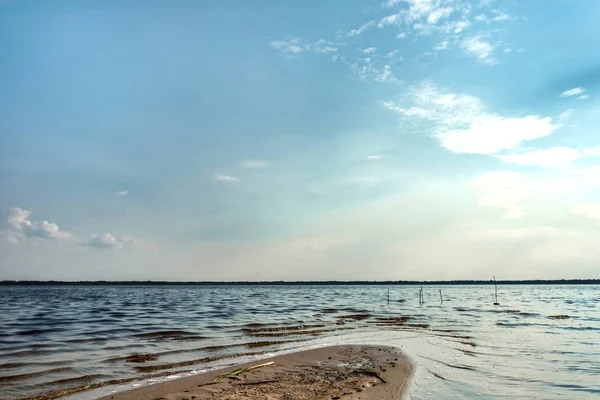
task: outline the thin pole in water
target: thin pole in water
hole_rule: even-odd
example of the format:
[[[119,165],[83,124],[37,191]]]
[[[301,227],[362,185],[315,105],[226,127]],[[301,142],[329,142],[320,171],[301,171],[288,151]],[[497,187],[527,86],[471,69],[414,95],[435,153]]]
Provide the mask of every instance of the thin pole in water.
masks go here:
[[[387,303],[389,306],[390,300],[390,288],[388,288],[387,299]]]
[[[440,297],[440,304],[444,303],[443,302],[442,291],[443,290],[439,289]]]
[[[494,305],[499,305],[498,301],[497,292],[497,286],[495,276],[492,278],[494,278],[495,294],[495,300]]]

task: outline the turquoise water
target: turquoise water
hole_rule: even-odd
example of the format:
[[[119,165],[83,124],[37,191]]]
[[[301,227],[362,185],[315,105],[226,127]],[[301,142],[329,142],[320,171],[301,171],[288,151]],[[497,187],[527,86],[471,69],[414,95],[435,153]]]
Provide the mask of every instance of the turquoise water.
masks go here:
[[[90,384],[99,386],[67,397],[73,399],[91,399],[107,393],[196,373],[221,365],[314,347],[335,344],[380,344],[401,347],[417,366],[410,398],[415,399],[480,398],[600,399],[600,285],[558,286],[500,286],[498,294],[499,306],[494,306],[494,286],[424,286],[424,305],[419,305],[418,286],[390,286],[390,303],[387,286],[38,286],[0,287],[0,399],[25,398]],[[556,315],[567,315],[565,319],[550,318]],[[440,288],[445,301],[440,303]],[[130,355],[142,356],[123,360]]]

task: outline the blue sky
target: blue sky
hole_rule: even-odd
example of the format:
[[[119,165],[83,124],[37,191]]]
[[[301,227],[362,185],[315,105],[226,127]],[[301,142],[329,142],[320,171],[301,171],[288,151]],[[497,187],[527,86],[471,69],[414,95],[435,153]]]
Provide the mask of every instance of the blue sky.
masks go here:
[[[600,154],[599,125],[600,55],[590,46],[600,34],[596,20],[600,7],[597,1],[390,0],[386,1],[181,1],[3,0],[0,9],[0,279],[166,279],[170,280],[371,279],[486,279],[493,275],[509,278],[597,278],[600,207]]]

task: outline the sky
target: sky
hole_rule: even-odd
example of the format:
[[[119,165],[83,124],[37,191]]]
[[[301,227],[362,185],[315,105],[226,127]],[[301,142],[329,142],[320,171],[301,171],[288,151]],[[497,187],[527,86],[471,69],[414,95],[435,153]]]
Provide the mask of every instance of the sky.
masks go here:
[[[0,11],[0,279],[107,280],[405,280],[599,278],[600,250],[600,56],[593,45],[600,34],[600,2],[593,0],[339,0],[335,1],[149,0],[1,0]]]

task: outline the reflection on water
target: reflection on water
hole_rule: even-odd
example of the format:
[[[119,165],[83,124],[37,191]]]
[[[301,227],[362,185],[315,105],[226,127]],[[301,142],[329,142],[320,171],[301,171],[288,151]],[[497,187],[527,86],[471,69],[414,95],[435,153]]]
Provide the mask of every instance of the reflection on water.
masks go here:
[[[386,286],[147,286],[114,287],[108,286],[0,287],[0,399],[35,397],[48,398],[69,394],[76,398],[88,399],[116,390],[200,372],[209,367],[322,345],[355,343],[395,345],[405,350],[418,366],[411,397],[415,399],[472,398],[600,398],[600,287],[591,285],[569,286],[505,286],[499,288],[499,307],[493,306],[493,286],[441,286],[444,302],[440,304],[438,287],[424,288],[425,305],[419,305],[418,288],[410,286],[390,286],[391,303],[388,303]]]

